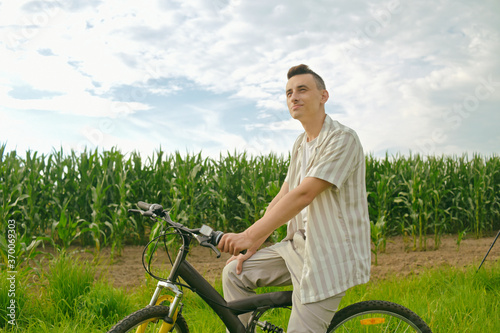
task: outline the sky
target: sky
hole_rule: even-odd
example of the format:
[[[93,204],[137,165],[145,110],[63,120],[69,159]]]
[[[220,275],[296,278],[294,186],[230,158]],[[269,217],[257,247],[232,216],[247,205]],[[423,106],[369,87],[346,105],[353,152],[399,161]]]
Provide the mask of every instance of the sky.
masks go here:
[[[357,132],[366,154],[382,157],[387,154],[458,155],[474,153],[496,156],[500,150],[500,2],[496,0],[473,1],[469,0],[310,1],[180,0],[159,1],[113,0],[71,0],[35,1],[0,1],[0,144],[21,154],[29,150],[47,154],[55,150],[72,151],[118,149],[124,153],[137,152],[148,156],[155,151],[197,153],[212,157],[243,151],[253,155],[288,154],[296,137],[303,131],[301,123],[290,118],[285,99],[286,73],[291,66],[306,64],[324,78],[330,98],[326,104],[326,114]]]

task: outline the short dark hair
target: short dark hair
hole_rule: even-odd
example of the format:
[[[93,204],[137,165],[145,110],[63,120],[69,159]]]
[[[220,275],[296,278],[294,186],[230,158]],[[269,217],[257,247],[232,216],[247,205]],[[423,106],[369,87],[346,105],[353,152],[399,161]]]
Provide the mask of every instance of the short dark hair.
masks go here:
[[[294,66],[289,69],[287,76],[288,79],[296,75],[306,74],[310,74],[314,76],[313,77],[316,83],[318,89],[321,90],[326,89],[326,86],[323,79],[316,73],[310,69],[307,65],[303,64],[299,64],[301,65]]]

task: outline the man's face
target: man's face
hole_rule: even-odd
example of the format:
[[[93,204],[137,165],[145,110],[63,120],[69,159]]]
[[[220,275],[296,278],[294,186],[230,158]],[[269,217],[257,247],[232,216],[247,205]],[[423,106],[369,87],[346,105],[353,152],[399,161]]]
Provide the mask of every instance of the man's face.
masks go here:
[[[319,90],[312,74],[302,74],[300,75],[295,75],[288,80],[286,87],[287,104],[291,115],[294,118],[302,121],[315,116],[320,112],[323,112],[323,106],[328,98],[328,94],[326,90]]]

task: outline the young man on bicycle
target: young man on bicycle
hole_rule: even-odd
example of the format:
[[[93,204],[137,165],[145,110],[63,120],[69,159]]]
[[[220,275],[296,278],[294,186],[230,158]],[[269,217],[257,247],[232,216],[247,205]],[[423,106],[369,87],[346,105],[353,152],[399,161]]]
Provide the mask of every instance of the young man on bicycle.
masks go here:
[[[223,286],[225,299],[229,301],[252,295],[256,287],[293,285],[293,306],[287,332],[325,332],[347,289],[358,284],[366,283],[369,279],[371,259],[370,242],[370,229],[365,181],[365,157],[357,135],[353,130],[331,119],[325,112],[325,104],[329,97],[323,79],[304,64],[290,68],[286,88],[287,103],[292,118],[299,120],[305,131],[297,139],[292,150],[289,170],[280,191],[268,206],[265,215],[242,233],[224,235],[219,245],[220,249],[233,255],[223,270]],[[287,235],[283,241],[272,246],[257,251],[273,231],[284,223],[288,223]],[[242,321],[248,320],[249,316],[240,316]],[[247,248],[245,255],[239,253]]]

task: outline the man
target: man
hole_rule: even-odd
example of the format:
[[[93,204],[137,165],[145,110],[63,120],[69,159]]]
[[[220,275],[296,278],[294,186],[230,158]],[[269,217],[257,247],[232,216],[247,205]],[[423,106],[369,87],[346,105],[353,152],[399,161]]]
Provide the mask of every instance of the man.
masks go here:
[[[293,285],[293,305],[287,332],[325,332],[347,289],[355,285],[368,282],[371,262],[370,239],[370,229],[365,181],[365,159],[361,145],[355,132],[326,115],[324,106],[329,96],[322,78],[304,64],[290,68],[286,88],[287,103],[292,118],[299,120],[305,131],[297,139],[293,147],[288,173],[279,193],[270,203],[264,216],[242,233],[224,235],[219,245],[220,249],[233,255],[228,261],[223,273],[223,289],[227,301],[252,295],[255,288],[265,286],[276,286]],[[283,241],[272,246],[256,251],[275,229],[288,222],[287,235]],[[239,317],[243,321],[248,321],[249,315]],[[247,248],[245,255],[239,253]]]

